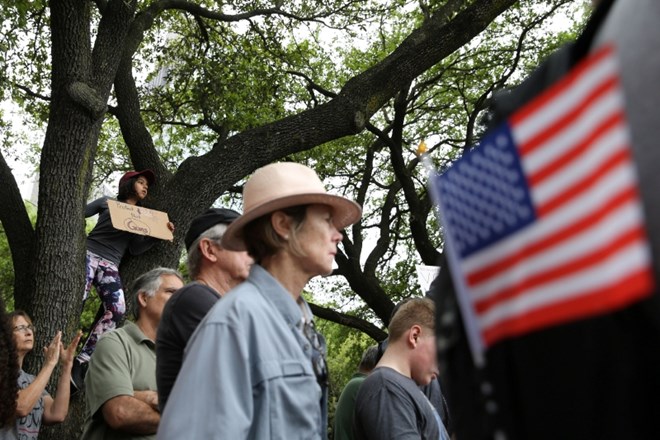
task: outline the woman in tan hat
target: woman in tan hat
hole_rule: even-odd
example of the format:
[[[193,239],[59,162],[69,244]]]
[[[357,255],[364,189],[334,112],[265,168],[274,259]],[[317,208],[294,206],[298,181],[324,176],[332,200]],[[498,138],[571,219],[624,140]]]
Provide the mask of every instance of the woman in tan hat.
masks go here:
[[[359,205],[345,198],[328,194],[315,172],[309,168],[295,163],[275,163],[257,170],[244,187],[244,213],[230,225],[223,236],[222,247],[238,251],[246,250],[255,261],[247,280],[231,291],[211,309],[189,342],[182,368],[162,417],[158,435],[159,439],[198,438],[269,439],[326,439],[325,403],[321,385],[326,378],[323,337],[314,330],[308,305],[300,295],[306,284],[313,276],[330,274],[338,244],[342,239],[341,230],[359,220],[362,211]]]

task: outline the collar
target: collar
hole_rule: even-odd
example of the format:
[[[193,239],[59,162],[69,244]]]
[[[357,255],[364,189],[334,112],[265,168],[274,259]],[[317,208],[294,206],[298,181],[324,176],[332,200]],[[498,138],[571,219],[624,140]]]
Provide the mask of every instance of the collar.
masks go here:
[[[299,326],[302,320],[302,312],[299,306],[288,291],[266,270],[261,266],[253,263],[248,280],[256,286],[259,293],[267,301],[272,304],[275,308],[290,326]]]
[[[134,322],[126,320],[123,327],[122,327],[128,336],[133,339],[135,343],[139,345],[143,343],[153,348],[155,345],[154,341],[145,336],[138,326]]]

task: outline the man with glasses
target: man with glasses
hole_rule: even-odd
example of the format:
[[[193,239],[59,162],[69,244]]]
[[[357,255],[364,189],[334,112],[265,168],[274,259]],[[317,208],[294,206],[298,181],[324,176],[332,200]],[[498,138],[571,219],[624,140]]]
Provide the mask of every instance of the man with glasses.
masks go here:
[[[182,364],[184,350],[189,339],[199,323],[211,308],[224,294],[247,278],[252,261],[246,252],[229,251],[221,247],[220,241],[227,227],[240,214],[230,209],[211,208],[193,220],[184,240],[188,255],[187,261],[190,276],[194,281],[178,291],[166,305],[159,327],[156,347],[157,357],[157,366],[156,371],[160,409],[163,411]]]

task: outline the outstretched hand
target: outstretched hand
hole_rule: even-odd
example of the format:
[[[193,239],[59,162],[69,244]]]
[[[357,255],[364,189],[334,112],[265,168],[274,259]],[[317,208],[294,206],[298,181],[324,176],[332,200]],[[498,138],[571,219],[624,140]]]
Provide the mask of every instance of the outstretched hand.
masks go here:
[[[62,332],[58,331],[48,346],[44,347],[44,353],[45,363],[46,363],[54,367],[57,363],[60,357],[60,352],[62,344],[61,341]]]
[[[78,331],[68,346],[65,347],[63,344],[60,344],[60,359],[63,366],[69,368],[73,365],[73,361],[75,357],[75,352],[80,340],[82,336],[82,331],[78,329]]]

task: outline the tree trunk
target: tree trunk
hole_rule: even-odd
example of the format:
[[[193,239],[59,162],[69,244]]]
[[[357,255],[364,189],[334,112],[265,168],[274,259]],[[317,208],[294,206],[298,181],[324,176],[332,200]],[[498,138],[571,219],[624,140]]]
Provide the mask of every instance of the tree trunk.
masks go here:
[[[90,3],[73,0],[54,0],[50,2],[52,43],[52,91],[48,126],[41,156],[38,216],[35,239],[33,300],[30,308],[37,330],[35,347],[44,346],[58,328],[63,330],[64,338],[67,342],[78,327],[84,284],[85,235],[83,210],[91,178],[91,173],[103,117],[121,54],[122,41],[126,34],[127,26],[134,11],[135,3],[121,0],[112,0],[106,5],[96,38],[95,47],[91,48],[90,27]],[[74,398],[67,421],[55,431],[46,431],[39,437],[47,439],[77,438],[84,418],[82,398]],[[28,371],[38,371],[41,354],[34,354],[28,364]],[[51,387],[57,382],[57,375],[52,375]]]

